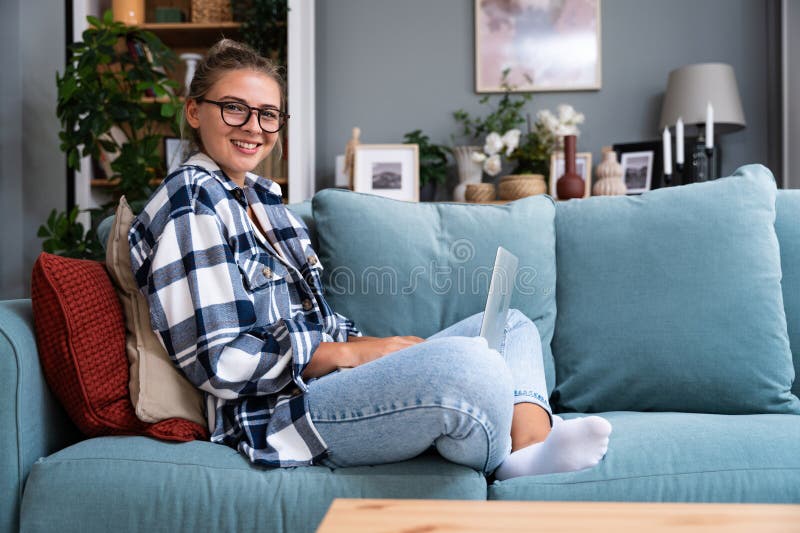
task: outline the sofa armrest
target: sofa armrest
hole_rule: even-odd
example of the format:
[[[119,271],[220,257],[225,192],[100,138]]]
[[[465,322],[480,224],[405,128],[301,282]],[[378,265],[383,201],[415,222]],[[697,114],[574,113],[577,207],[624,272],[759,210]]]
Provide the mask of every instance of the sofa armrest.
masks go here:
[[[80,439],[80,435],[46,384],[39,362],[33,326],[33,314],[30,300],[0,301],[0,429],[0,495],[0,532],[16,532],[19,528],[19,507],[25,481],[33,463],[41,457],[46,456]]]

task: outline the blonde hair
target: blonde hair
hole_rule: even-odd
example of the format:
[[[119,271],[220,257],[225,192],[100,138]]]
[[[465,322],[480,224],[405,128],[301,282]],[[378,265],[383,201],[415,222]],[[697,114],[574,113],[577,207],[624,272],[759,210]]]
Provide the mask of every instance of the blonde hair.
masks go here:
[[[245,69],[261,73],[267,76],[278,84],[280,91],[280,109],[285,112],[285,81],[282,73],[283,69],[268,59],[262,56],[254,49],[248,45],[231,39],[223,38],[211,47],[205,57],[197,66],[186,98],[187,102],[191,99],[197,100],[206,96],[213,86],[225,73]],[[198,132],[190,126],[187,120],[184,106],[180,123],[180,133],[182,139],[190,141],[189,152],[194,151],[202,147]],[[282,151],[280,134],[275,147],[280,155]],[[183,153],[184,159],[189,153]]]

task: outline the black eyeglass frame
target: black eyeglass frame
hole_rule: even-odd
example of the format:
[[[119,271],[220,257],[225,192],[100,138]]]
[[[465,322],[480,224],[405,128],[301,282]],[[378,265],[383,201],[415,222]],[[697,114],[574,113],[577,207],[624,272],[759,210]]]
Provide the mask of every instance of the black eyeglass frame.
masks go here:
[[[266,108],[272,111],[277,112],[279,116],[279,124],[277,129],[273,131],[266,130],[261,123],[260,113],[266,110],[265,108],[253,107],[238,101],[231,100],[227,101],[215,101],[204,98],[198,98],[196,102],[201,103],[205,102],[213,104],[219,107],[222,120],[227,125],[233,127],[239,127],[243,126],[247,123],[254,112],[257,112],[259,126],[264,133],[276,133],[284,127],[291,116],[275,108]],[[230,104],[234,104],[242,106],[250,110],[241,124],[232,124],[227,121],[224,116],[224,106]]]

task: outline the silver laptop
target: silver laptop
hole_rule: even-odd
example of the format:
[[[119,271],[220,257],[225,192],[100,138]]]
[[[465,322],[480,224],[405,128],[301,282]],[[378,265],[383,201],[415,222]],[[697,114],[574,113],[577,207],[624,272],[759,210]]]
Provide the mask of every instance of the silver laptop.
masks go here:
[[[489,288],[481,329],[480,336],[486,339],[490,349],[499,350],[501,345],[510,302],[513,291],[518,265],[518,258],[503,247],[498,247]]]

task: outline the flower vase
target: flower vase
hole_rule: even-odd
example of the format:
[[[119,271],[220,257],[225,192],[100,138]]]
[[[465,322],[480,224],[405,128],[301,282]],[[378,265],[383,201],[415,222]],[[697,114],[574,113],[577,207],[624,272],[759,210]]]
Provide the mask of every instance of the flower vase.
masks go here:
[[[481,183],[483,171],[481,164],[476,162],[472,159],[472,153],[481,153],[481,148],[477,146],[455,146],[453,151],[457,164],[459,182],[453,191],[453,201],[464,202],[467,185],[475,183]]]
[[[623,174],[622,167],[617,160],[616,154],[611,147],[603,147],[603,161],[597,166],[596,173],[598,180],[593,186],[592,193],[598,196],[625,195],[627,191],[626,185],[623,179]]]
[[[576,135],[568,135],[564,137],[565,157],[565,174],[559,178],[556,184],[556,191],[559,200],[564,200],[583,197],[585,192],[585,184],[582,178],[576,171]]]

